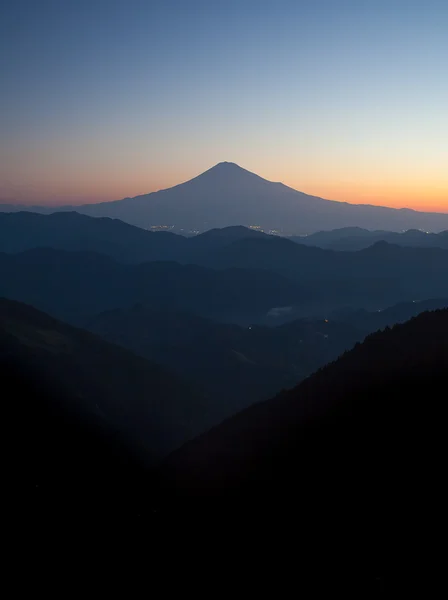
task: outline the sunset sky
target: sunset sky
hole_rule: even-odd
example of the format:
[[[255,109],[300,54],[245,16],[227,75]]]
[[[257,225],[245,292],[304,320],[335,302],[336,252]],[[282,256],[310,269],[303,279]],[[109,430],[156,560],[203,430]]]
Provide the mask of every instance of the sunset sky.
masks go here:
[[[268,179],[284,183],[305,192],[336,200],[448,212],[448,0],[161,0],[3,0],[0,22],[0,202],[55,204],[95,202],[132,196],[171,186],[193,177],[221,161],[231,161]]]

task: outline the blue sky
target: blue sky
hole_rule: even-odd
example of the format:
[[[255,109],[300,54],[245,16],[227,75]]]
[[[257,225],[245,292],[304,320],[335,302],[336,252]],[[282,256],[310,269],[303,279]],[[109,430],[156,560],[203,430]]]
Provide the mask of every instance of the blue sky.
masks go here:
[[[304,191],[335,199],[448,211],[448,3],[436,0],[319,1],[186,1],[90,0],[28,1],[2,2],[3,13],[0,23],[0,55],[3,91],[0,98],[0,197],[3,201],[52,203],[98,201],[149,192],[190,178],[222,160],[233,161],[270,179],[279,180]]]

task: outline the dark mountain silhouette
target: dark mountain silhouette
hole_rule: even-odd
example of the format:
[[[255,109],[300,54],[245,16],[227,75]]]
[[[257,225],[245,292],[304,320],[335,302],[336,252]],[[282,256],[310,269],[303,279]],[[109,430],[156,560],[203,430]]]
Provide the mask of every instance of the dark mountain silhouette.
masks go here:
[[[367,335],[379,329],[405,321],[425,311],[448,307],[448,299],[436,299],[423,302],[402,303],[379,312],[349,309],[336,311],[326,319],[301,319],[273,327],[254,325],[247,327],[215,322],[190,313],[151,309],[142,306],[108,311],[87,320],[86,327],[107,340],[125,347],[175,372],[180,376],[191,381],[209,397],[213,397],[215,408],[213,416],[216,422],[258,401],[270,398],[282,389],[291,388],[304,378],[350,349]]]
[[[35,248],[51,248],[72,251],[84,251],[101,253],[124,263],[137,263],[161,260],[173,260],[187,264],[202,260],[211,252],[227,246],[238,240],[247,239],[269,239],[273,236],[241,226],[210,230],[197,236],[187,237],[169,232],[152,232],[128,224],[117,219],[89,217],[75,212],[65,212],[46,215],[29,212],[18,212],[14,213],[0,213],[0,252],[16,253]]]
[[[85,251],[102,253],[121,262],[141,262],[157,260],[174,260],[183,255],[183,248],[188,243],[185,237],[168,232],[151,232],[130,225],[116,219],[102,218],[95,219],[75,212],[54,213],[50,215],[45,215],[28,212],[19,212],[15,213],[0,213],[0,252],[14,253],[41,247],[60,249],[71,251]]]
[[[445,513],[446,498],[443,477],[446,450],[444,390],[447,386],[448,360],[448,310],[421,314],[405,324],[372,335],[338,360],[313,375],[295,389],[249,408],[184,446],[169,458],[162,473],[165,492],[160,501],[169,515],[184,512],[198,524],[202,514],[232,514],[239,522],[256,521],[263,530],[265,539],[275,529],[277,543],[286,536],[297,544],[297,551],[306,554],[312,547],[321,574],[331,565],[352,576],[369,571],[384,575],[392,571],[397,575],[398,563],[411,561],[423,568],[434,529],[439,527]]]
[[[52,247],[78,251],[93,250],[112,257],[122,263],[136,263],[159,260],[174,260],[183,264],[193,263],[210,268],[243,268],[274,271],[280,275],[296,281],[307,291],[300,296],[300,309],[297,316],[323,312],[348,303],[355,307],[380,308],[399,301],[448,295],[444,275],[445,255],[407,249],[408,254],[399,253],[393,246],[376,246],[354,256],[349,253],[336,253],[296,244],[287,239],[242,227],[234,227],[212,230],[192,238],[166,233],[148,232],[113,219],[96,219],[73,213],[65,213],[46,216],[30,213],[0,214],[0,247],[9,252],[17,252],[29,247]],[[232,319],[248,321],[260,318],[259,301],[264,312],[278,306],[296,304],[299,297],[275,293],[266,286],[263,295],[273,299],[266,304],[249,291],[248,282],[238,283],[238,277],[213,275],[221,281],[220,296],[214,292],[209,273],[208,291],[215,299],[200,294],[201,286],[199,272],[191,267],[182,271],[177,267],[166,265],[166,274],[162,276],[160,267],[153,266],[147,277],[155,277],[152,291],[135,290],[135,277],[125,281],[120,273],[115,283],[110,272],[105,282],[103,273],[98,272],[99,282],[104,281],[104,287],[97,285],[98,293],[108,303],[94,305],[88,313],[121,306],[130,306],[146,297],[148,303],[189,310],[215,317],[228,319],[229,311],[237,312]],[[238,300],[232,286],[245,286],[250,302]],[[338,232],[325,232],[308,238],[332,239]],[[214,308],[232,294],[234,298],[227,309]],[[421,234],[424,239],[443,240],[445,233],[435,235]],[[85,272],[86,281],[98,261],[103,259],[92,258],[92,264]],[[180,298],[174,285],[177,276],[184,293]],[[359,230],[358,234],[369,241],[374,233]],[[410,231],[408,235],[390,234],[408,240],[414,239]],[[78,268],[77,281],[80,286],[82,274]],[[51,306],[38,304],[43,309],[53,311]],[[62,277],[71,280],[70,269]],[[67,319],[68,313],[54,313]],[[14,296],[32,302],[33,298]],[[42,277],[53,277],[50,271]],[[8,288],[3,288],[3,294],[8,295]],[[141,267],[141,278],[146,268]],[[92,303],[98,295],[92,294]],[[149,288],[149,280],[143,286]],[[211,310],[207,312],[206,302]]]
[[[433,234],[418,230],[410,230],[401,233],[382,231],[370,231],[358,228],[348,228],[336,230],[320,232],[307,236],[289,238],[301,244],[329,249],[344,251],[357,251],[368,247],[377,242],[381,241],[402,246],[419,247],[436,247],[448,249],[448,231],[443,231],[437,234]]]
[[[290,240],[242,227],[233,227],[212,230],[192,238],[166,233],[151,233],[112,219],[96,219],[73,213],[56,214],[47,216],[30,213],[0,214],[1,247],[10,253],[36,246],[42,249],[33,255],[42,257],[42,264],[36,263],[36,274],[17,278],[11,271],[13,289],[32,286],[39,272],[42,281],[53,281],[54,293],[53,304],[39,304],[39,297],[17,295],[13,297],[30,302],[63,318],[73,318],[70,312],[53,312],[64,283],[73,292],[62,301],[72,305],[76,314],[89,314],[111,308],[129,306],[139,302],[169,309],[185,309],[211,317],[243,322],[258,321],[271,309],[294,305],[290,318],[316,314],[322,315],[338,306],[348,305],[373,309],[408,300],[420,300],[430,297],[443,297],[448,294],[446,271],[446,252],[435,248],[403,248],[379,242],[361,252],[337,252],[296,244]],[[240,269],[233,272],[218,274],[196,268],[164,264],[125,268],[97,255],[91,258],[52,254],[45,246],[81,251],[96,250],[123,263],[140,263],[149,260],[174,260],[183,264],[194,263],[210,269]],[[325,232],[309,238],[332,239],[338,232]],[[9,260],[12,271],[14,261],[35,260],[28,254]],[[274,279],[274,272],[281,277],[296,281],[303,291],[282,279]],[[357,230],[360,240],[369,238],[375,233]],[[425,239],[444,239],[445,233],[436,235],[420,234]],[[2,289],[5,296],[11,293],[7,277]],[[241,268],[251,269],[249,279],[241,273]],[[392,234],[404,239],[414,239],[410,231],[408,235]],[[85,291],[93,284],[94,290],[90,297]],[[273,272],[262,274],[260,269]],[[90,262],[84,270],[83,262]],[[60,273],[55,282],[54,273]]]
[[[95,432],[103,432],[105,440],[115,440],[122,445],[127,445],[144,460],[149,461],[159,457],[201,431],[208,425],[204,398],[183,380],[167,370],[87,332],[67,325],[29,306],[0,298],[0,350],[2,367],[6,376],[11,366],[15,378],[19,378],[32,389],[39,389],[41,397],[53,398],[57,405],[47,405],[45,410],[53,410],[66,419],[74,418],[77,423],[84,423]],[[32,399],[26,399],[27,407]],[[32,413],[40,412],[37,407]]]
[[[448,293],[448,250],[436,248],[407,248],[380,242],[360,252],[339,252],[304,246],[283,238],[270,236],[265,239],[242,239],[215,252],[210,252],[201,262],[206,266],[220,268],[240,267],[250,269],[255,267],[277,273],[301,283],[312,302],[305,307],[310,315],[344,305],[374,309],[409,300],[423,300],[429,297],[446,297]]]
[[[345,306],[372,310],[381,309],[399,302],[448,296],[448,268],[447,251],[436,248],[404,248],[381,242],[359,252],[338,252],[303,246],[277,236],[263,236],[238,240],[228,245],[200,254],[203,266],[183,265],[172,262],[152,262],[127,266],[101,254],[40,248],[12,255],[0,253],[0,295],[29,303],[60,318],[77,324],[85,316],[112,309],[131,307],[138,303],[157,309],[189,311],[202,316],[243,324],[263,321],[268,313],[279,307],[291,307],[291,319],[309,315],[324,316],[336,308]]]
[[[222,162],[193,179],[171,188],[133,198],[91,205],[52,208],[3,205],[0,209],[4,211],[23,210],[48,213],[57,210],[75,210],[94,217],[113,217],[141,227],[160,225],[171,225],[177,228],[205,230],[234,225],[259,225],[266,229],[278,229],[297,234],[307,234],[322,230],[356,226],[373,230],[378,229],[400,231],[414,228],[437,232],[448,229],[448,214],[426,213],[405,209],[395,209],[366,205],[357,205],[327,200],[302,193],[282,184],[268,181],[232,163]]]
[[[77,399],[71,392],[69,381],[60,385],[23,364],[24,356],[18,356],[17,347],[10,354],[4,347],[4,331],[0,335],[0,374],[2,385],[2,439],[7,452],[2,480],[3,496],[6,505],[4,509],[10,518],[17,517],[18,529],[25,528],[31,533],[40,526],[47,536],[62,530],[66,535],[72,526],[91,524],[97,527],[103,523],[128,526],[138,520],[140,527],[152,513],[151,499],[154,492],[148,467],[116,433],[93,419],[74,413],[71,408]]]
[[[309,235],[297,236],[292,236],[288,238],[291,240],[306,245],[315,246],[327,249],[330,248],[332,244],[346,238],[352,238],[369,239],[373,237],[388,235],[392,231],[373,231],[359,227],[345,227],[343,228],[335,229],[315,232]]]
[[[203,249],[207,251],[224,247],[236,241],[243,239],[270,239],[272,236],[260,231],[241,226],[228,226],[230,227],[212,229],[196,236],[188,239],[189,246],[196,250]]]
[[[11,255],[0,253],[0,295],[28,303],[55,316],[78,324],[82,317],[110,309],[133,306],[138,303],[160,309],[187,310],[203,315],[237,322],[261,318],[271,307],[291,303],[300,303],[305,295],[301,286],[279,275],[261,270],[232,269],[220,271],[192,265],[185,266],[172,262],[153,262],[136,265],[123,265],[101,254],[82,252],[70,252],[42,248]]]
[[[183,377],[193,380],[198,388],[202,387],[208,396],[215,399],[215,418],[216,422],[257,401],[271,397],[281,389],[293,387],[300,380],[350,348],[363,337],[362,329],[353,327],[347,322],[316,320],[297,321],[281,327],[265,327],[254,325],[248,327],[214,322],[189,313],[157,310],[137,306],[131,309],[108,311],[88,320],[86,324],[87,328],[108,340],[128,348],[168,368]]]
[[[442,298],[438,299],[431,299],[423,301],[419,301],[405,302],[394,305],[383,310],[371,312],[360,309],[340,309],[330,313],[330,319],[349,324],[353,327],[366,333],[372,333],[377,330],[392,326],[396,324],[403,323],[424,312],[438,310],[448,308],[448,298]]]

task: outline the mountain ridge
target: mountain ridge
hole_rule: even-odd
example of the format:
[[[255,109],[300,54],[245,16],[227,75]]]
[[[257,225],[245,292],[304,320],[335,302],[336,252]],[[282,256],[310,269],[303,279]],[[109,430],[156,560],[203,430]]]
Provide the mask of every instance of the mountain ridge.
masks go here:
[[[204,231],[216,227],[225,227],[231,225],[258,225],[267,230],[278,230],[298,234],[307,234],[321,230],[352,226],[395,231],[414,228],[437,232],[448,228],[448,214],[415,211],[407,208],[400,209],[364,204],[354,204],[325,199],[307,194],[277,182],[271,182],[233,163],[221,162],[193,178],[169,188],[137,196],[102,203],[52,207],[31,207],[0,205],[0,211],[28,210],[45,213],[72,210],[96,217],[103,216],[116,217],[128,223],[144,227],[167,225],[180,229]]]
[[[448,339],[448,309],[423,313],[407,322],[369,335],[362,343],[316,372],[292,390],[282,392],[273,399],[253,405],[175,451],[166,462],[166,474],[184,498],[191,497],[208,503],[212,498],[234,502],[238,511],[242,509],[244,500],[252,510],[255,499],[269,507],[294,506],[303,502],[320,519],[340,492],[349,500],[362,480],[366,486],[365,503],[375,505],[367,490],[374,491],[380,480],[385,492],[406,455],[410,485],[418,457],[424,445],[416,444],[414,427],[422,420],[435,431],[442,430],[432,411],[436,410],[442,415],[445,409],[438,400],[440,385],[446,378]],[[423,427],[419,432],[435,445],[443,439],[431,439],[431,434]],[[396,481],[395,490],[398,497],[405,496],[405,492]],[[421,461],[420,476],[424,479],[427,462]],[[432,408],[423,410],[421,399],[423,395]],[[364,514],[366,526],[373,513],[367,510]],[[342,502],[340,506],[352,520],[350,510]],[[408,455],[402,453],[403,444],[407,444]],[[341,488],[341,474],[348,489]],[[316,511],[315,500],[321,508]],[[195,501],[193,510],[200,507]]]
[[[189,382],[163,367],[85,330],[74,327],[43,312],[31,305],[0,297],[0,360],[2,368],[7,362],[15,365],[24,380],[40,382],[42,390],[51,390],[67,402],[59,407],[89,421],[106,430],[117,432],[122,439],[135,447],[144,460],[154,460],[200,431],[197,426],[203,417],[205,423],[205,400]]]

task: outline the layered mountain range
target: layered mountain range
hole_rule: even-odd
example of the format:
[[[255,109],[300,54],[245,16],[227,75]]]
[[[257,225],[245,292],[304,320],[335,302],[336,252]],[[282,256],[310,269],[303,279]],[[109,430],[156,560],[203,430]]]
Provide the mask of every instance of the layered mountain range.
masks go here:
[[[420,535],[429,522],[431,531],[438,529],[446,502],[443,494],[444,410],[447,364],[447,311],[448,301],[448,251],[443,233],[342,230],[289,239],[238,226],[211,230],[194,237],[145,230],[112,218],[94,218],[74,212],[43,214],[18,212],[0,215],[0,315],[0,366],[5,404],[3,432],[8,444],[8,464],[26,489],[13,503],[23,514],[52,528],[68,521],[96,526],[100,517],[110,526],[134,520],[141,537],[154,540],[154,523],[190,522],[196,528],[232,520],[234,536],[252,519],[273,554],[287,534],[308,557],[314,544],[321,568],[323,548],[330,555],[327,564],[338,561],[339,573],[364,577],[386,572],[385,561],[429,546]],[[8,499],[19,489],[15,481],[6,485]],[[402,326],[388,327],[419,315]],[[358,240],[369,241],[353,249]],[[213,532],[218,547],[222,539]]]
[[[191,238],[164,232],[150,232],[107,217],[98,219],[75,213],[44,215],[22,212],[0,215],[0,294],[29,303],[56,316],[80,324],[85,316],[116,308],[129,308],[138,303],[156,309],[189,311],[198,315],[241,324],[262,323],[274,316],[291,319],[307,316],[324,316],[343,306],[376,310],[401,302],[448,297],[448,250],[443,247],[446,234],[423,236],[442,247],[409,247],[378,241],[371,246],[356,252],[331,250],[298,243],[282,237],[264,234],[241,226],[214,230]]]

